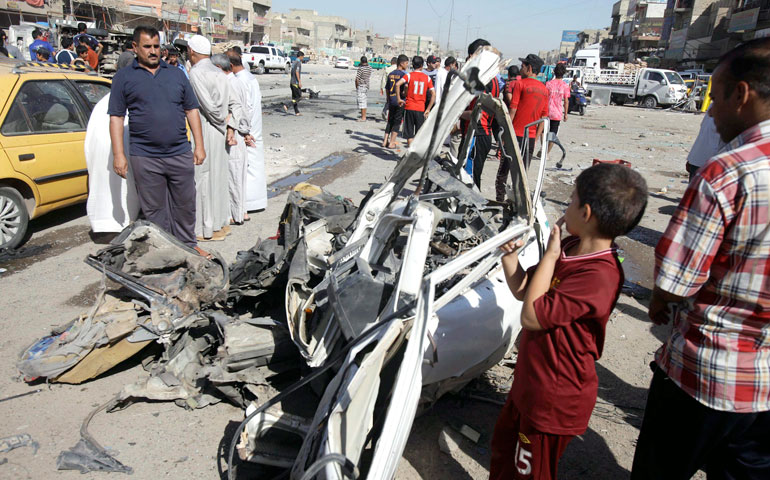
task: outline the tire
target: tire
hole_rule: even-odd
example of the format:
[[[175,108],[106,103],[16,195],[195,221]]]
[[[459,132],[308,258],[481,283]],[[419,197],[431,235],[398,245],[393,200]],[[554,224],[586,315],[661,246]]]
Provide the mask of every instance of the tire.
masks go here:
[[[657,101],[655,97],[651,95],[647,95],[642,101],[642,106],[645,108],[654,109],[657,105]]]
[[[585,115],[585,111],[586,109],[585,105],[580,105],[579,110],[580,117]]]
[[[11,249],[17,247],[25,237],[29,222],[29,216],[23,198],[14,188],[8,187],[0,187],[0,250],[7,249]]]
[[[265,68],[265,65],[263,61],[261,61],[256,68],[256,73],[260,75],[268,72],[267,71]]]
[[[289,63],[287,63],[284,70],[286,74],[290,74],[291,70],[291,64]]]

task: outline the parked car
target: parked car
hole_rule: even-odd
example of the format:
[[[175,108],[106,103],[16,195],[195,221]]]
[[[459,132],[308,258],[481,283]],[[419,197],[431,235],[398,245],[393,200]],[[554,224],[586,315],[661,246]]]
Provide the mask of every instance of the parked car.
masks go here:
[[[291,67],[291,62],[284,52],[277,47],[264,45],[256,45],[249,48],[251,49],[242,55],[242,59],[244,66],[248,66],[250,70],[258,74],[268,73],[271,70],[283,70],[288,73]]]
[[[298,59],[297,58],[298,51],[296,50],[291,50],[289,53],[289,58],[291,62],[293,62]],[[307,63],[310,61],[310,57],[308,53],[303,51],[304,55],[302,61],[303,64]]]
[[[347,69],[351,67],[351,62],[349,58],[348,57],[340,56],[342,57],[338,57],[335,63],[335,68],[343,68]]]
[[[87,171],[84,150],[84,143],[88,119],[95,104],[110,91],[111,84],[108,79],[63,67],[15,67],[16,61],[0,60],[0,250],[18,246],[24,239],[30,220],[51,211],[87,200]]]
[[[384,69],[390,65],[390,61],[385,59],[382,57],[374,57],[368,60],[368,64],[375,70]],[[360,64],[360,60],[356,60],[354,63],[354,67],[358,67]]]

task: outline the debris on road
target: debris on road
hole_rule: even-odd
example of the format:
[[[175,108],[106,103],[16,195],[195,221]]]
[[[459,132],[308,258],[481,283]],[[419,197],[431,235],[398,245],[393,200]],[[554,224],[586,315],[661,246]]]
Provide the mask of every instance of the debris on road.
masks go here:
[[[33,454],[37,453],[39,445],[28,433],[24,433],[1,438],[0,439],[0,453],[5,453],[15,449],[30,446],[33,450]]]
[[[499,70],[500,53],[487,46],[467,61],[456,82],[447,82],[442,102],[427,120],[383,186],[373,187],[358,208],[349,200],[307,183],[297,184],[289,194],[275,237],[258,241],[252,249],[240,252],[230,267],[218,253],[209,261],[149,222],[137,221],[85,262],[124,288],[108,292],[104,286],[91,311],[51,332],[24,351],[17,366],[27,379],[42,378],[57,382],[79,383],[93,378],[132,356],[142,355],[147,377],[122,389],[114,399],[90,414],[84,423],[79,444],[59,456],[59,469],[102,470],[130,473],[131,469],[114,459],[87,434],[87,422],[102,408],[112,412],[139,400],[171,401],[190,410],[224,401],[244,408],[246,417],[230,442],[229,467],[236,449],[241,460],[289,468],[293,479],[324,471],[327,478],[360,468],[372,478],[392,478],[403,451],[419,403],[431,404],[447,392],[455,392],[505,357],[520,330],[517,301],[510,293],[499,265],[500,246],[513,239],[528,239],[521,253],[522,264],[535,265],[547,242],[548,229],[540,195],[546,162],[543,157],[535,183],[529,181],[505,104],[482,91]],[[485,107],[502,124],[501,153],[512,162],[507,202],[489,202],[482,196],[456,158],[437,151],[468,104],[478,96],[469,128],[474,129]],[[475,443],[481,435],[466,425],[459,430]],[[404,188],[412,178],[418,178],[417,194]],[[466,158],[469,144],[460,147],[460,158]],[[299,396],[301,401],[283,402],[287,395]]]

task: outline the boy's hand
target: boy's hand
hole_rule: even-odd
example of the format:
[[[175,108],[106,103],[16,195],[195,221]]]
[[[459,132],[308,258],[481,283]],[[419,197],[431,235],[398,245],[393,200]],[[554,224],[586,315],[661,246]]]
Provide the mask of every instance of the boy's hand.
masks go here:
[[[524,245],[524,241],[521,239],[516,241],[512,240],[500,246],[500,250],[503,252],[503,256],[511,255],[513,254],[517,254]]]
[[[551,230],[549,240],[544,257],[545,256],[551,257],[553,260],[557,260],[559,258],[561,251],[561,227],[565,221],[564,217],[561,217],[554,225]]]

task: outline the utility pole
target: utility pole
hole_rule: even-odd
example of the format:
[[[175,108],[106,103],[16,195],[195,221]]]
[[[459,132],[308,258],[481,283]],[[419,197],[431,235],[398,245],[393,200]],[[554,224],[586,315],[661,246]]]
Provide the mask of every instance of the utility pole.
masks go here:
[[[405,16],[404,31],[404,35],[403,40],[402,49],[405,53],[406,47],[407,25],[408,11],[408,0],[406,0]]]
[[[465,45],[468,45],[468,36],[470,27],[469,26],[469,21],[471,17],[471,15],[467,15],[466,28],[466,32]]]
[[[209,22],[209,39],[213,41],[213,28],[214,30],[212,14],[211,1],[213,0],[206,0],[206,9]]]
[[[449,53],[450,48],[451,28],[453,20],[453,14],[454,0],[452,0],[451,4],[450,13],[450,18],[448,30],[447,47],[447,56]]]

